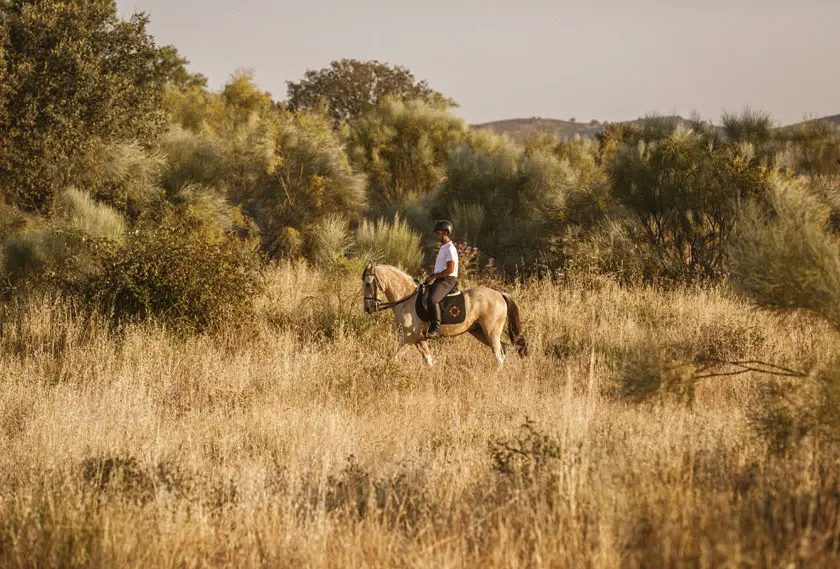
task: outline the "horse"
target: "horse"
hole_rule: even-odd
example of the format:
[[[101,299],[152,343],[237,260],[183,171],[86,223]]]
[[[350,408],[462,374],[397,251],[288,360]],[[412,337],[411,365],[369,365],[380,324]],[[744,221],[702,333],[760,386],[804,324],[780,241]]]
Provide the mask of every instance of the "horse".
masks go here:
[[[394,266],[371,263],[364,269],[362,276],[365,313],[372,314],[391,308],[394,312],[396,328],[401,332],[395,358],[406,345],[416,345],[427,366],[432,367],[434,362],[425,334],[429,324],[419,317],[416,308],[416,297],[420,291],[420,284],[409,275]],[[463,290],[466,317],[461,324],[441,324],[441,336],[454,337],[468,332],[481,342],[490,347],[500,367],[505,363],[506,351],[501,339],[506,323],[511,342],[515,346],[520,357],[528,356],[529,345],[521,331],[521,319],[518,305],[508,294],[483,286]],[[388,301],[383,303],[379,298],[380,290]]]

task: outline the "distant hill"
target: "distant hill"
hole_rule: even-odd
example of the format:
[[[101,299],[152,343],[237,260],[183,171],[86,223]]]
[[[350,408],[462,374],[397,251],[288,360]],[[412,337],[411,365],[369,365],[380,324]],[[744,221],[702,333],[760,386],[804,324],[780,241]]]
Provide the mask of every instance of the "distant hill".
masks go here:
[[[511,119],[471,125],[472,129],[488,129],[500,134],[506,134],[514,140],[521,142],[540,131],[548,133],[562,139],[572,138],[577,135],[588,138],[603,130],[606,125],[597,121],[585,122],[576,122],[534,117],[521,119]]]
[[[791,130],[804,124],[819,123],[828,123],[840,127],[840,114],[838,114],[805,121],[787,126],[786,129]]]
[[[540,131],[553,135],[561,139],[571,139],[577,135],[587,139],[602,131],[610,123],[597,121],[583,122],[576,122],[536,117],[530,118],[510,119],[471,125],[472,129],[489,129],[499,134],[506,134],[516,141],[521,142]],[[818,118],[803,122],[826,122],[840,126],[840,114]],[[791,130],[804,123],[797,123],[782,128]],[[637,119],[629,122],[640,122],[641,119]]]

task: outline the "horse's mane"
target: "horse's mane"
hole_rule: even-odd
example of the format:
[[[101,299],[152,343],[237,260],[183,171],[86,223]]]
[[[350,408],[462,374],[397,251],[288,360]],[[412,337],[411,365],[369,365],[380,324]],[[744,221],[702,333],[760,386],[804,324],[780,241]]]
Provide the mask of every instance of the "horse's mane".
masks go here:
[[[385,268],[390,270],[394,272],[406,280],[413,282],[414,278],[407,273],[401,269],[395,266],[386,264],[376,264],[377,268]]]
[[[376,264],[376,269],[385,269],[393,275],[397,280],[402,281],[402,284],[406,285],[406,287],[415,287],[415,279],[405,272],[397,267],[391,265],[383,264]]]

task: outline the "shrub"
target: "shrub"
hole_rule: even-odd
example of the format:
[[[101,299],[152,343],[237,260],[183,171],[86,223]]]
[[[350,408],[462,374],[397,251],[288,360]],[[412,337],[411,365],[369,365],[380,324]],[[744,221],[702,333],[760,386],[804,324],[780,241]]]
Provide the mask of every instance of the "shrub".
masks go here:
[[[311,244],[304,241],[312,236],[312,231],[327,216],[340,214],[352,219],[357,218],[365,206],[364,178],[353,171],[337,135],[331,128],[328,120],[321,116],[304,113],[295,114],[283,113],[277,119],[273,131],[274,150],[271,169],[259,178],[249,194],[241,197],[248,212],[252,214],[260,228],[264,250],[272,257],[293,256],[303,247],[311,250]]]
[[[775,153],[775,127],[771,116],[768,112],[758,111],[746,107],[739,113],[725,112],[722,117],[722,127],[727,139],[733,142],[750,144],[756,151],[758,156],[768,158]]]
[[[348,226],[347,218],[337,214],[328,216],[320,222],[313,232],[311,258],[316,264],[329,267],[346,259],[348,253],[353,245],[353,238]]]
[[[106,245],[101,248],[103,270],[90,284],[89,293],[99,298],[118,320],[125,318],[157,318],[180,327],[201,330],[210,329],[226,321],[237,320],[250,314],[254,295],[260,286],[256,256],[244,248],[239,240],[231,237],[221,240],[209,241],[182,221],[170,216],[159,225],[147,225],[130,235],[125,245],[117,247]]]
[[[745,209],[736,237],[730,245],[732,264],[732,281],[737,290],[763,306],[774,309],[805,309],[820,316],[840,332],[840,240],[825,230],[829,213],[827,208],[799,182],[776,179],[764,203],[751,205]],[[840,441],[840,361],[832,355],[804,377],[772,384],[763,388],[758,404],[751,412],[752,424],[775,452],[783,453],[794,448],[805,439]]]
[[[400,267],[411,274],[416,274],[420,269],[423,259],[423,253],[421,247],[421,236],[414,231],[399,216],[395,216],[392,222],[382,218],[375,221],[363,220],[357,229],[356,234],[357,252],[359,256],[369,261],[376,261],[391,264]]]
[[[773,382],[765,385],[760,389],[757,402],[750,410],[748,416],[752,426],[774,453],[784,454],[797,448],[805,440],[833,443],[840,441],[840,360],[834,357],[819,365],[805,378]]]
[[[733,283],[739,291],[764,306],[777,309],[806,309],[818,314],[840,331],[840,242],[824,230],[828,216],[827,210],[798,183],[776,179],[771,188],[766,209],[754,204],[745,209],[739,230],[729,249],[731,257]]]
[[[691,404],[694,398],[695,384],[694,367],[673,360],[667,356],[667,350],[662,346],[658,345],[656,339],[649,337],[644,343],[625,349],[619,358],[620,367],[616,385],[608,390],[608,394],[629,401],[638,403],[657,398],[662,399],[668,398]]]
[[[368,178],[368,201],[373,213],[382,213],[384,208],[391,207],[402,208],[411,200],[434,191],[443,179],[448,155],[451,149],[463,140],[466,130],[463,120],[444,109],[419,101],[386,100],[352,123],[349,142],[350,155],[356,165]]]
[[[117,242],[122,242],[126,231],[126,221],[119,212],[105,204],[98,203],[87,194],[74,188],[70,188],[62,193],[55,202],[56,216],[63,221],[69,227],[77,230],[90,237],[106,239]]]
[[[669,132],[667,124],[656,121],[642,128],[637,143],[619,152],[612,168],[613,195],[635,220],[642,240],[659,258],[663,276],[678,279],[689,278],[699,275],[709,277],[726,269],[726,246],[738,219],[739,204],[766,191],[768,170],[751,159],[749,148],[720,144],[679,124]]]
[[[133,218],[137,216],[157,198],[161,192],[160,183],[165,166],[165,158],[161,153],[143,148],[135,142],[125,144],[111,145],[101,149],[102,172],[91,188],[91,194],[96,200],[112,206]]]
[[[123,241],[126,231],[126,223],[121,214],[110,206],[97,202],[84,192],[71,188],[58,195],[55,201],[55,213],[50,221],[36,216],[23,223],[3,241],[0,247],[0,277],[4,282],[4,288],[11,289],[25,285],[29,287],[45,285],[50,285],[71,293],[78,292],[98,269],[97,253],[90,247],[94,241],[110,242],[115,244]]]
[[[494,254],[502,268],[511,271],[519,265],[531,270],[536,262],[552,264],[562,261],[562,244],[560,238],[565,224],[564,217],[568,195],[589,183],[582,175],[580,166],[565,148],[535,141],[526,149],[518,147],[505,138],[481,134],[473,137],[450,154],[446,180],[440,189],[435,210],[437,215],[459,221],[455,226],[454,238],[460,240],[467,237],[483,250]]]

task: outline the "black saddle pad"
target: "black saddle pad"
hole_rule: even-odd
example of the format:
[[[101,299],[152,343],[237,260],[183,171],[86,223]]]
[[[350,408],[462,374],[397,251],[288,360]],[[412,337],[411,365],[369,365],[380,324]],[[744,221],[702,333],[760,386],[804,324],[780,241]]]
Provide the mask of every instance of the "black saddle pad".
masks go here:
[[[454,324],[461,324],[466,320],[465,299],[463,293],[459,290],[454,291],[445,297],[440,303],[441,311],[441,324],[447,325]],[[416,306],[416,311],[419,317],[425,322],[430,322],[431,318],[429,313],[425,308],[423,304],[423,300],[426,290],[424,289],[417,295]]]

